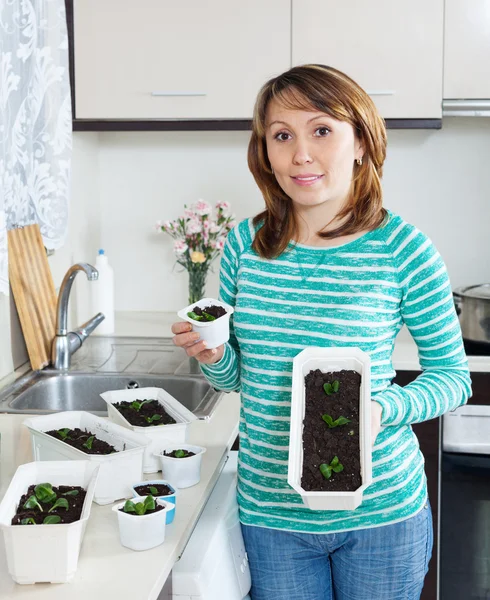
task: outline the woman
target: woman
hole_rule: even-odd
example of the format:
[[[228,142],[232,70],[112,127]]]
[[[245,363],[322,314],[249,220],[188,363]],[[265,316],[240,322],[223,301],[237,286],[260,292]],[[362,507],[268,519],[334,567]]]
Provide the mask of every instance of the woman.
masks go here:
[[[251,568],[253,600],[418,600],[432,550],[432,527],[423,458],[411,425],[440,415],[465,403],[471,392],[468,367],[445,265],[430,240],[414,227],[382,206],[381,177],[386,148],[385,126],[369,96],[351,79],[335,69],[319,65],[298,66],[266,83],[257,98],[248,155],[249,166],[265,199],[265,210],[254,218],[241,222],[227,237],[220,272],[220,298],[235,307],[229,343],[214,350],[207,349],[187,323],[173,324],[174,342],[201,363],[202,371],[216,389],[241,391],[240,448],[238,498],[243,534]],[[287,485],[287,470],[292,360],[306,346],[356,346],[370,354],[372,365],[373,482],[364,494],[362,504],[354,511],[313,511],[304,506],[299,495]],[[395,374],[391,360],[395,337],[405,323],[418,346],[423,374],[404,388],[390,384]]]

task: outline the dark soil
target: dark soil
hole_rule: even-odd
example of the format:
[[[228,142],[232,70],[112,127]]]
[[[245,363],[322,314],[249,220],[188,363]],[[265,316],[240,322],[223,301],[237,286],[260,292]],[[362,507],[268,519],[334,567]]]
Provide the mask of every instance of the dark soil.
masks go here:
[[[22,519],[29,518],[33,518],[37,524],[42,524],[45,517],[49,515],[58,515],[61,519],[61,523],[70,523],[80,519],[86,492],[81,486],[53,486],[53,491],[57,494],[57,498],[64,498],[68,501],[69,507],[67,510],[63,508],[58,508],[49,513],[49,509],[53,506],[54,502],[48,503],[40,502],[43,512],[38,509],[24,509],[22,508],[30,496],[35,495],[34,492],[35,485],[31,485],[28,489],[27,493],[21,496],[17,511],[11,522],[12,525],[20,525]],[[75,496],[62,494],[77,489],[79,493]]]
[[[211,305],[203,308],[197,306],[192,309],[192,312],[199,316],[203,316],[203,311],[212,316],[216,319],[226,314],[226,310],[221,306]],[[205,317],[201,321],[208,321]]]
[[[361,486],[359,429],[360,391],[361,376],[356,371],[346,370],[330,373],[325,373],[317,369],[308,373],[305,378],[305,413],[303,435],[303,469],[301,486],[307,491],[354,491]],[[321,464],[329,464],[336,455],[344,468],[340,473],[333,472],[329,479],[325,478],[319,468]],[[349,423],[330,428],[322,418],[324,414],[330,415],[335,422],[340,416],[350,419]],[[338,391],[327,395],[324,389],[324,383],[332,383],[336,380],[340,383]]]
[[[190,457],[195,455],[195,453],[182,449],[185,455],[179,458],[185,458]],[[176,454],[177,450],[175,450],[169,453],[168,454],[165,450],[163,453],[164,456],[172,457],[176,458],[178,457],[174,455]]]
[[[163,511],[165,507],[160,505],[156,505],[155,508],[156,509],[150,509],[146,511],[146,515],[161,511],[162,509]],[[144,516],[142,515],[135,515],[137,514],[133,512],[131,513],[125,513],[134,516]],[[118,510],[121,512],[125,512],[122,507],[121,509]]]
[[[139,411],[131,407],[132,402],[125,401],[112,404],[126,419],[131,425],[145,427],[171,424],[175,424],[176,420],[168,414],[163,406],[156,400],[152,400],[142,405]],[[148,423],[147,418],[150,418],[154,415],[160,415],[161,418]],[[141,402],[144,400],[137,400],[137,402]]]
[[[152,495],[150,490],[150,486],[156,488],[158,492],[157,492],[156,496],[165,496],[170,495],[174,493],[167,485],[163,484],[151,484],[145,485],[138,486],[134,488],[137,493],[142,496]]]
[[[59,432],[59,430],[53,430],[45,432],[47,434],[66,443],[71,446],[80,450],[85,453],[93,455],[106,455],[118,452],[113,446],[106,442],[95,437],[93,441],[90,449],[83,445],[88,439],[94,435],[89,431],[77,428],[73,429],[70,429],[67,437],[63,439],[63,437]]]

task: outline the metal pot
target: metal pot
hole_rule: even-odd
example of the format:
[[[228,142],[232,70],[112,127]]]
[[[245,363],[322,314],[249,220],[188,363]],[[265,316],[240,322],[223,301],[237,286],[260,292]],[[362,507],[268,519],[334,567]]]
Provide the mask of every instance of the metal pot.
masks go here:
[[[453,295],[457,313],[460,321],[463,338],[468,341],[488,344],[490,347],[490,283],[482,284],[457,288],[453,291]]]

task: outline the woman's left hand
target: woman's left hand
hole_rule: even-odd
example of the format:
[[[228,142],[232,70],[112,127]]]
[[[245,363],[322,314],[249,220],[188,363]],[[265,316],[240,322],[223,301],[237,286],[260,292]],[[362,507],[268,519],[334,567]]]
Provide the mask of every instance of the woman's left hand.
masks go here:
[[[381,425],[382,407],[378,402],[372,400],[371,405],[371,425],[372,447],[375,444],[376,438],[379,433],[381,429]]]

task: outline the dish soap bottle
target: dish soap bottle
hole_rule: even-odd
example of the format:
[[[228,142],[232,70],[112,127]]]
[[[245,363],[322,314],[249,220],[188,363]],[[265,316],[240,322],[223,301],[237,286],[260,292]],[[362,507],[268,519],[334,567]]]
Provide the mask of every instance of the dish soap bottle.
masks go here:
[[[104,250],[100,248],[95,263],[95,267],[99,274],[97,280],[91,282],[90,287],[92,295],[92,313],[102,312],[105,316],[105,318],[92,334],[107,335],[114,333],[114,276],[112,267],[110,266]]]

